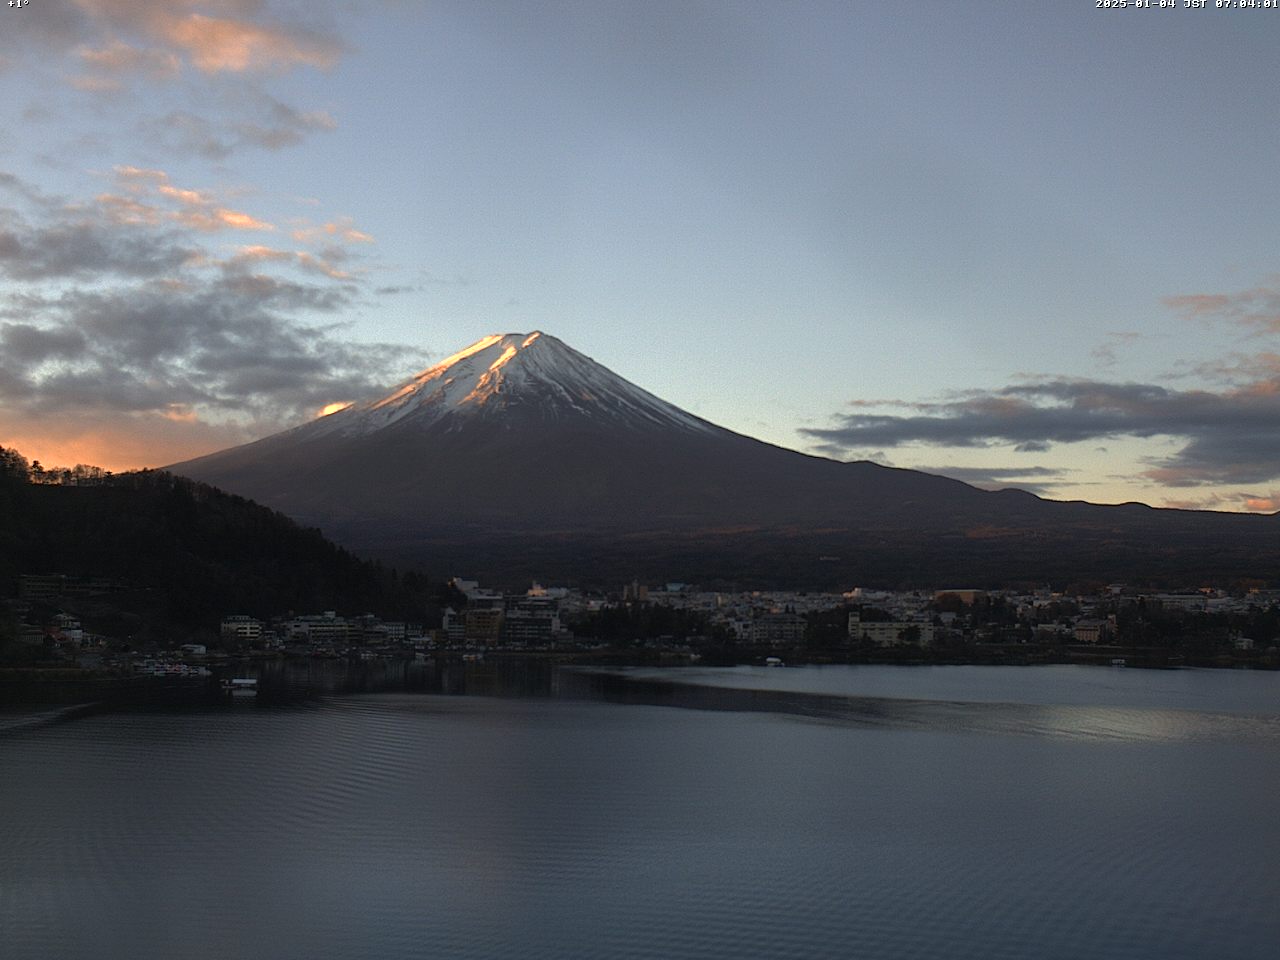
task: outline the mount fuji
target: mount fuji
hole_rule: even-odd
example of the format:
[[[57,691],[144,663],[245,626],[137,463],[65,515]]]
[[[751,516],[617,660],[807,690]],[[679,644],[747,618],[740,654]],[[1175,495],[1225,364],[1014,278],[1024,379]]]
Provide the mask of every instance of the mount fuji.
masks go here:
[[[723,582],[821,586],[852,582],[986,583],[1012,579],[1238,576],[1266,576],[1280,561],[1273,518],[1045,501],[1022,491],[987,492],[947,478],[865,462],[845,463],[795,452],[738,434],[703,420],[638,387],[547,333],[488,335],[379,398],[356,403],[285,432],[170,467],[172,471],[254,499],[324,531],[354,550],[442,574],[463,571],[510,582],[533,576],[605,581],[633,576]]]

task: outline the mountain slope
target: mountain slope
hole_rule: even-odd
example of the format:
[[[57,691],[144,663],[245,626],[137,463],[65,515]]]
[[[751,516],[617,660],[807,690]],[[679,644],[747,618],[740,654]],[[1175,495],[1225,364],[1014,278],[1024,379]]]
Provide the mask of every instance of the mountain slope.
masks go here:
[[[320,521],[346,516],[431,518],[443,521],[503,522],[519,527],[555,521],[576,526],[661,526],[671,522],[783,524],[832,519],[832,515],[899,506],[905,496],[917,511],[926,502],[989,497],[957,481],[863,463],[843,464],[786,450],[731,432],[687,413],[628,382],[547,334],[488,336],[377,400],[358,404],[264,440],[173,466],[173,470],[244,494],[305,519]]]
[[[947,478],[866,463],[842,463],[762,443],[697,418],[630,383],[546,333],[490,335],[383,396],[277,435],[169,468],[275,507],[361,551],[446,572],[465,568],[490,576],[657,576],[798,583],[1034,579],[1206,573],[1270,576],[1280,555],[1269,518],[1048,502],[1018,491],[986,492]]]

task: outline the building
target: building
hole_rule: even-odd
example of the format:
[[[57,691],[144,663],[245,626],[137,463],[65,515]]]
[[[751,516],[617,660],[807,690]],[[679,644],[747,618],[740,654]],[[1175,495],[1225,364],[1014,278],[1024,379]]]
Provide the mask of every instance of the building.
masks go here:
[[[331,645],[347,643],[354,637],[359,637],[359,628],[352,625],[344,618],[338,617],[335,611],[325,611],[323,615],[310,615],[298,617],[283,622],[281,626],[286,636],[291,640],[302,640],[315,644]]]
[[[756,644],[767,644],[773,646],[793,646],[802,642],[804,638],[806,623],[804,617],[791,610],[774,611],[757,614],[750,622],[751,641]]]
[[[1104,642],[1109,639],[1109,624],[1107,620],[1089,619],[1080,619],[1075,624],[1073,630],[1074,639],[1079,643],[1087,643],[1094,644]]]
[[[495,643],[500,639],[505,615],[505,604],[503,594],[476,588],[467,592],[467,606],[462,615],[465,639],[469,641],[479,641],[491,644]]]
[[[648,600],[649,592],[647,585],[641,584],[638,580],[634,580],[629,584],[624,585],[623,592],[623,601],[644,603]]]
[[[66,648],[78,648],[86,645],[87,641],[86,635],[79,620],[76,616],[65,613],[58,613],[51,618],[44,628],[45,635],[49,637],[56,643],[62,645]]]
[[[559,602],[550,596],[529,594],[513,596],[506,599],[502,632],[504,640],[511,645],[525,647],[550,645],[563,634],[559,613]]]
[[[933,623],[928,621],[862,621],[860,611],[854,610],[848,616],[848,636],[850,641],[856,643],[870,643],[881,647],[904,645],[915,645],[924,646],[931,645],[935,638],[935,628]]]
[[[442,625],[442,632],[447,642],[459,644],[465,640],[465,617],[451,607],[444,609]]]
[[[220,636],[225,641],[231,641],[239,643],[253,643],[260,639],[262,632],[262,625],[260,621],[245,615],[232,615],[222,619],[220,626]]]
[[[44,644],[46,637],[45,628],[39,625],[23,623],[19,623],[17,630],[17,642],[28,645],[37,646]]]

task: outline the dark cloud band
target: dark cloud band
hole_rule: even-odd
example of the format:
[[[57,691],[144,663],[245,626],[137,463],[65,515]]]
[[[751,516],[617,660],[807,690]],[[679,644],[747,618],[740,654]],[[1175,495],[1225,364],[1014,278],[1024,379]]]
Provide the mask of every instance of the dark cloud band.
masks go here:
[[[1280,477],[1280,377],[1218,392],[1203,390],[1172,390],[1159,385],[1059,379],[970,394],[953,401],[904,405],[914,412],[901,415],[857,412],[841,415],[833,428],[801,428],[825,452],[841,454],[851,450],[881,447],[890,448],[912,443],[958,447],[1013,446],[1021,451],[1047,449],[1049,445],[1124,437],[1184,437],[1188,443],[1172,457],[1153,463],[1145,475],[1166,485],[1185,486],[1216,483],[1257,483]]]

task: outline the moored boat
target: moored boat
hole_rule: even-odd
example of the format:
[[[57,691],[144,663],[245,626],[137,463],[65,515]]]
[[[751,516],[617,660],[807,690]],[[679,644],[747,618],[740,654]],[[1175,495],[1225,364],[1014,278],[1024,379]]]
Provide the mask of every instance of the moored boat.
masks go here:
[[[224,694],[236,698],[254,697],[258,694],[257,678],[230,678],[222,680],[221,685]]]

